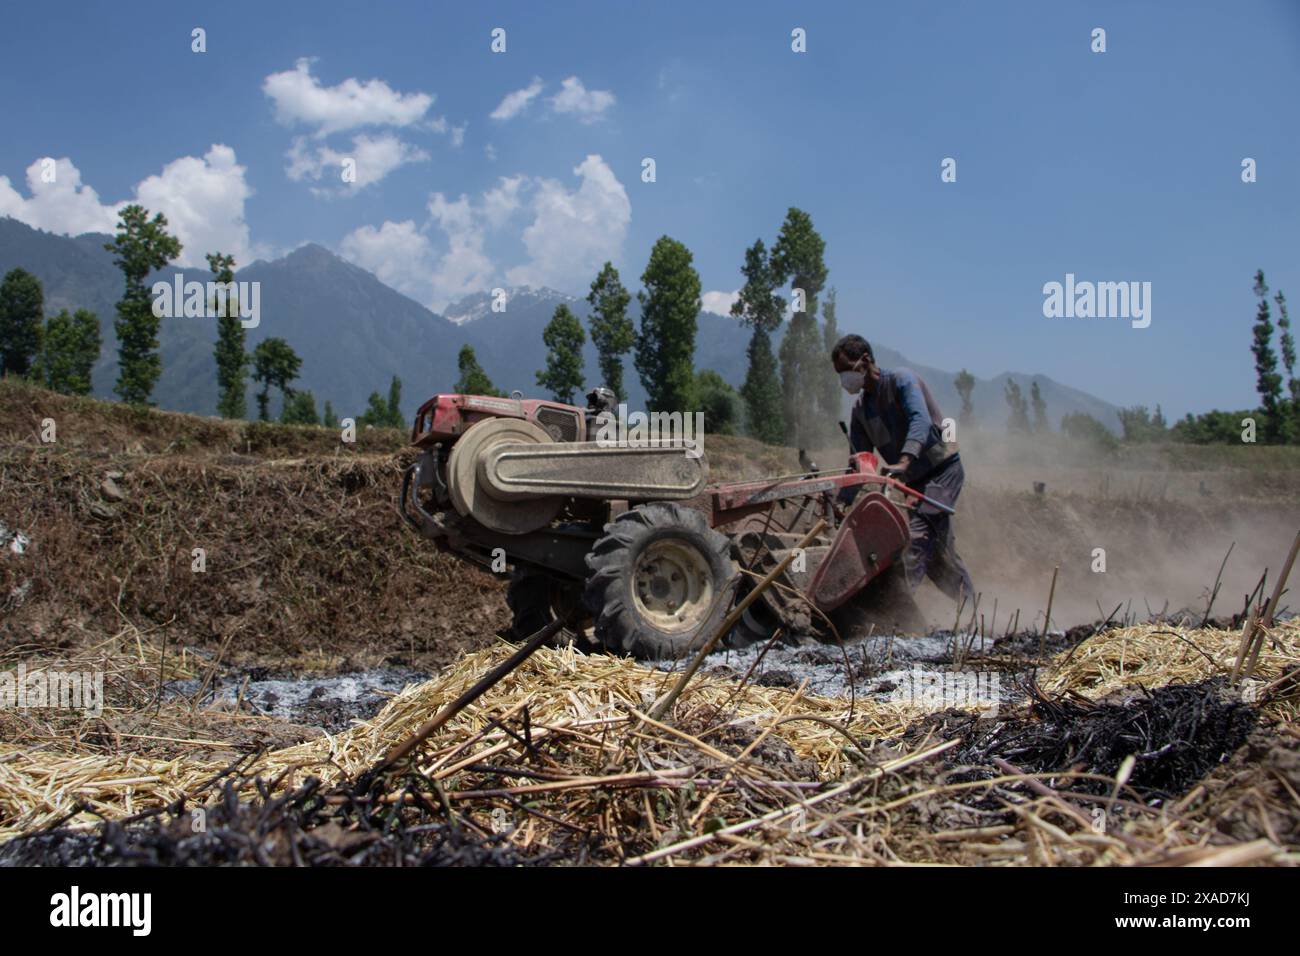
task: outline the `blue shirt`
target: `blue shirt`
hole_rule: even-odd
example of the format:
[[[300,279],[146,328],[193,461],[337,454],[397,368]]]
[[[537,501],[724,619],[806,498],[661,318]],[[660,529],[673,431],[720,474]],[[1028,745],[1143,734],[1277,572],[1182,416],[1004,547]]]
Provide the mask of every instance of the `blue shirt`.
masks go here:
[[[869,394],[865,385],[853,409],[850,443],[853,452],[874,451],[888,463],[895,464],[904,453],[917,459],[906,475],[908,482],[918,480],[931,470],[931,465],[924,459],[925,453],[942,441],[942,414],[923,380],[908,368],[880,369],[880,379]]]

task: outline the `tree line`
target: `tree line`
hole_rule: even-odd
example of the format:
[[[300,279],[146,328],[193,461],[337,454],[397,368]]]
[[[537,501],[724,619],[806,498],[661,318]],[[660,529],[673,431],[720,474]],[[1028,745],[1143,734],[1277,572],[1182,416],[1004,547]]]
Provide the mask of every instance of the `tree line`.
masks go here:
[[[760,237],[744,251],[740,268],[743,283],[730,312],[749,332],[746,378],[738,391],[712,369],[695,370],[694,355],[702,286],[688,247],[666,235],[656,241],[641,277],[639,330],[627,314],[632,297],[613,264],[607,261],[590,285],[588,326],[603,382],[622,402],[627,400],[625,358],[630,353],[652,411],[703,411],[714,434],[744,433],[769,444],[812,447],[833,442],[842,396],[828,356],[838,336],[835,289],[826,287],[825,243],[806,212],[791,206],[770,249]],[[1271,297],[1261,269],[1253,279],[1257,302],[1251,345],[1260,404],[1256,409],[1188,415],[1170,427],[1161,410],[1138,405],[1117,412],[1124,442],[1240,442],[1247,417],[1257,423],[1257,441],[1300,444],[1300,379],[1286,299],[1280,289]],[[0,283],[0,374],[26,377],[63,394],[88,395],[102,344],[99,317],[85,308],[46,317],[41,283],[33,274],[16,267]],[[161,372],[159,326],[145,279],[180,256],[182,243],[167,231],[167,218],[131,204],[121,211],[116,235],[106,246],[123,275],[125,291],[114,309],[119,365],[114,391],[126,403],[148,405]],[[269,421],[271,390],[280,393],[282,423],[337,425],[339,419],[328,400],[319,414],[313,392],[295,388],[303,362],[283,338],[266,338],[249,353],[234,293],[234,257],[215,251],[205,257],[215,280],[230,290],[214,348],[220,416],[237,420],[247,417],[247,380],[261,387],[255,393],[258,420]],[[548,353],[535,381],[558,401],[574,404],[584,386],[583,350],[588,332],[569,307],[560,303],[542,335]],[[1004,385],[1008,431],[1025,434],[1050,432],[1046,404],[1037,381],[1031,381],[1028,397],[1014,379]],[[386,396],[372,391],[359,424],[402,428],[400,378],[393,376]],[[500,395],[467,344],[458,355],[458,393]],[[1059,426],[1063,435],[1104,444],[1115,440],[1107,426],[1084,412],[1064,415]],[[964,367],[953,380],[961,402],[959,422],[972,425],[974,378]],[[771,341],[788,316],[789,324],[777,355]]]
[[[1195,444],[1241,444],[1245,432],[1253,441],[1269,444],[1300,444],[1300,379],[1297,375],[1297,352],[1284,293],[1278,290],[1271,299],[1263,271],[1257,269],[1252,286],[1257,302],[1251,333],[1251,350],[1256,373],[1256,389],[1260,402],[1256,408],[1237,411],[1212,411],[1196,415],[1189,413],[1171,426],[1157,403],[1153,412],[1146,406],[1133,406],[1117,410],[1122,439],[1116,437],[1102,422],[1087,413],[1075,412],[1063,416],[1059,431],[1068,437],[1112,449],[1121,442],[1132,444],[1168,441]],[[1028,401],[1019,385],[1011,378],[1003,386],[1008,410],[1007,429],[1014,434],[1046,433],[1051,429],[1038,383],[1033,381]],[[953,380],[962,402],[959,422],[973,423],[972,394],[976,379],[964,368]],[[1272,319],[1274,306],[1277,314],[1276,325]],[[1033,421],[1028,416],[1032,407]]]
[[[740,269],[744,282],[731,312],[750,332],[746,379],[738,392],[713,369],[695,370],[694,357],[702,286],[688,247],[665,235],[654,244],[637,295],[642,317],[638,330],[627,313],[632,297],[612,263],[606,262],[592,283],[586,300],[591,307],[588,323],[603,383],[625,402],[625,357],[630,353],[651,411],[703,411],[710,430],[716,434],[744,433],[767,443],[810,446],[833,439],[841,405],[839,385],[828,356],[838,336],[833,288],[821,298],[826,285],[825,244],[807,213],[791,206],[770,251],[760,237],[745,251]],[[574,404],[585,385],[582,350],[589,334],[568,306],[560,303],[542,334],[548,355],[535,381],[557,401]],[[459,352],[457,393],[501,395],[484,371],[470,345]],[[788,305],[790,322],[777,357],[771,339],[786,318]],[[789,286],[791,302],[777,293]]]
[[[99,316],[85,308],[46,317],[42,284],[31,272],[15,267],[0,282],[0,375],[21,377],[66,395],[89,395],[92,389],[92,370],[101,353],[102,339]],[[279,421],[286,424],[319,424],[336,428],[340,420],[328,400],[320,414],[312,392],[295,388],[303,361],[283,338],[267,337],[249,352],[234,285],[235,257],[215,251],[205,256],[215,282],[228,289],[225,309],[217,309],[218,334],[214,350],[218,390],[217,412],[223,418],[247,418],[247,382],[260,386],[255,395],[258,420],[270,421],[271,389],[278,391],[283,405]],[[179,239],[168,232],[166,217],[134,204],[122,209],[114,239],[105,245],[124,277],[124,291],[115,308],[114,329],[118,343],[119,371],[114,391],[125,403],[148,406],[162,370],[158,336],[161,320],[155,313],[146,277],[177,259],[183,248]],[[400,408],[401,381],[394,375],[386,398],[372,392],[366,409],[356,420],[362,425],[401,427],[405,424]]]

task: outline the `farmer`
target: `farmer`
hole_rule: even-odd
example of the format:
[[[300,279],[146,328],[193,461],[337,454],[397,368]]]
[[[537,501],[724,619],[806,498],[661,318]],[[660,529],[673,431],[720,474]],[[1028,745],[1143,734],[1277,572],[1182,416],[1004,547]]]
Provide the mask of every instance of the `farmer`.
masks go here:
[[[870,344],[862,336],[851,334],[839,339],[830,356],[846,392],[860,395],[853,408],[850,441],[852,453],[874,451],[886,464],[883,470],[928,497],[953,508],[964,482],[964,470],[955,446],[948,445],[942,438],[942,414],[924,381],[909,368],[881,369],[876,365]],[[971,577],[956,551],[950,515],[922,501],[909,516],[910,546],[904,558],[908,584],[914,590],[927,575],[943,593],[957,601],[970,600],[974,595]]]

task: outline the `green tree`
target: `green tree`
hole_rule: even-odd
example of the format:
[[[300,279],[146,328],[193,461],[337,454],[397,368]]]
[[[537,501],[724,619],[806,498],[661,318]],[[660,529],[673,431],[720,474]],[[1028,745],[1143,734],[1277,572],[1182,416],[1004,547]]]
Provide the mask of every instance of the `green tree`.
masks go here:
[[[642,310],[640,330],[636,344],[635,365],[647,394],[648,408],[653,411],[685,411],[693,408],[694,369],[693,364],[701,288],[700,277],[692,265],[693,257],[684,244],[663,235],[653,247],[647,267],[641,278],[644,289],[637,294]]]
[[[341,423],[329,400],[328,399],[325,403],[322,419],[322,423],[326,428],[337,429]]]
[[[234,256],[217,253],[208,253],[206,257],[215,282],[227,285],[224,310],[217,308],[217,303],[212,303],[213,310],[218,313],[218,334],[214,352],[219,390],[217,411],[224,418],[242,419],[247,415],[245,375],[249,362],[246,346],[245,330],[241,321],[234,283]]]
[[[1261,437],[1267,442],[1276,442],[1282,437],[1281,402],[1281,376],[1277,371],[1277,357],[1272,346],[1274,328],[1271,321],[1268,297],[1268,290],[1262,270],[1258,270],[1255,276],[1254,293],[1259,299],[1253,333],[1252,352],[1254,356],[1257,379],[1257,391],[1260,397],[1264,418]]]
[[[378,392],[372,392],[368,400],[368,407],[358,419],[359,424],[377,427],[402,428],[406,422],[400,408],[400,403],[402,386],[400,378],[395,375],[391,379],[387,399],[383,398]]]
[[[1276,294],[1274,300],[1278,310],[1277,325],[1280,337],[1280,349],[1289,395],[1289,414],[1284,416],[1286,440],[1293,443],[1300,442],[1300,380],[1296,376],[1295,370],[1297,359],[1296,347],[1289,320],[1285,295],[1279,290]]]
[[[1251,417],[1257,417],[1257,412],[1253,410],[1246,410],[1235,412],[1212,411],[1195,416],[1189,413],[1170,429],[1170,437],[1175,441],[1196,444],[1240,444],[1242,440],[1242,420]]]
[[[298,425],[320,425],[313,394],[309,391],[294,391],[286,398],[281,415],[281,422],[285,424]]]
[[[1112,453],[1118,450],[1119,442],[1115,435],[1106,428],[1104,424],[1088,414],[1080,412],[1072,412],[1063,416],[1060,425],[1062,434],[1069,438],[1101,451]]]
[[[1028,404],[1018,384],[1012,379],[1008,379],[1004,387],[1004,395],[1010,411],[1008,422],[1008,428],[1010,432],[1028,434],[1030,431],[1030,424],[1028,414]]]
[[[582,348],[585,341],[585,334],[580,323],[566,305],[559,304],[543,333],[543,340],[548,349],[545,370],[536,373],[537,384],[550,390],[554,400],[568,404],[574,404],[575,392],[580,391],[583,385],[583,367]]]
[[[741,390],[746,409],[747,430],[751,436],[769,445],[781,445],[785,436],[783,399],[778,372],[777,360],[772,348],[769,332],[760,327],[755,329],[748,347],[748,372]]]
[[[135,203],[121,209],[116,237],[104,247],[114,254],[114,262],[122,271],[125,283],[124,295],[117,305],[114,326],[119,346],[119,376],[114,390],[124,402],[147,405],[161,372],[158,344],[159,317],[154,314],[149,292],[144,283],[150,272],[161,268],[181,254],[182,244],[166,231],[167,219],[160,213],[149,219],[147,210]]]
[[[47,320],[41,339],[41,351],[33,370],[38,380],[51,390],[70,395],[89,395],[92,389],[92,367],[99,358],[102,342],[99,321],[95,313],[79,308],[73,316],[65,310]]]
[[[259,420],[269,421],[269,391],[273,386],[280,390],[286,405],[292,393],[291,382],[297,379],[301,366],[301,360],[283,338],[272,337],[264,340],[255,347],[252,357],[253,370],[252,379],[263,386],[257,397]]]
[[[764,243],[759,238],[746,252],[742,271],[745,281],[730,312],[752,331],[748,352],[748,370],[741,392],[745,403],[748,431],[754,437],[769,444],[781,444],[785,434],[783,401],[777,363],[772,351],[770,335],[781,325],[785,307],[785,300],[775,293],[777,282]]]
[[[833,287],[828,290],[822,307],[823,323],[823,345],[819,358],[823,366],[814,376],[819,386],[818,394],[819,420],[820,426],[826,429],[831,428],[830,423],[839,421],[843,406],[844,391],[837,375],[825,372],[825,368],[833,368],[830,363],[830,356],[834,346],[840,337],[837,319],[837,290]]]
[[[399,427],[394,425],[388,405],[384,397],[378,391],[372,391],[368,398],[367,408],[357,418],[358,424],[376,427]]]
[[[1135,406],[1118,410],[1117,415],[1120,421],[1124,441],[1128,443],[1141,443],[1163,441],[1168,433],[1167,423],[1158,404],[1153,414],[1144,406]]]
[[[973,412],[972,395],[976,380],[964,367],[954,379],[954,385],[960,397],[961,403],[961,409],[959,415],[960,425],[967,426],[973,422]]]
[[[1050,431],[1050,426],[1047,416],[1045,401],[1042,396],[1039,384],[1035,379],[1031,384],[1031,395],[1030,400],[1034,415],[1033,431],[1037,433],[1046,433]]]
[[[401,410],[401,403],[402,383],[399,377],[394,374],[390,381],[387,403],[391,418],[395,423],[394,427],[402,427],[406,422]]]
[[[622,356],[631,349],[635,341],[635,329],[626,312],[632,296],[621,283],[619,272],[607,261],[591,286],[587,300],[591,306],[589,321],[592,340],[597,350],[599,367],[605,386],[613,391],[620,402],[626,402],[627,394],[623,379],[624,372]]]
[[[0,285],[0,375],[28,376],[39,352],[44,309],[43,292],[40,282],[34,275],[19,267],[6,274]]]
[[[826,436],[829,423],[816,416],[816,402],[808,399],[818,394],[817,384],[823,376],[833,376],[832,366],[823,353],[821,337],[817,333],[817,312],[818,296],[825,284],[828,272],[824,262],[825,242],[813,227],[811,217],[804,211],[790,207],[772,251],[772,264],[778,286],[790,283],[794,297],[791,321],[780,350],[787,444],[798,447],[810,444]],[[801,310],[798,291],[802,289],[803,305]]]
[[[495,388],[491,381],[479,364],[473,349],[469,344],[463,346],[458,355],[458,368],[460,377],[454,386],[455,393],[496,397],[504,397],[505,393]]]
[[[713,369],[699,371],[696,378],[695,391],[697,410],[704,412],[705,427],[710,435],[735,435],[739,430],[743,412],[740,398],[735,389]]]
[[[358,424],[364,426],[369,425],[375,427],[387,427],[389,415],[387,403],[378,391],[372,391],[368,398],[367,408],[357,418]]]

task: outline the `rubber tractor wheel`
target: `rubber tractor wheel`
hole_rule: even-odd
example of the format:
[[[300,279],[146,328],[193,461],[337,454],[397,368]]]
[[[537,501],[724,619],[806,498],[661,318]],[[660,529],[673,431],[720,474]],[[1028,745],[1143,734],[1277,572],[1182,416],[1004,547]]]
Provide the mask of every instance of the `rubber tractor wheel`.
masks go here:
[[[605,526],[605,532],[585,558],[590,571],[583,599],[593,615],[595,639],[611,651],[652,659],[676,659],[698,649],[714,633],[729,609],[731,591],[738,572],[728,538],[710,527],[701,512],[670,503],[651,503],[632,509]]]
[[[589,636],[591,617],[583,604],[580,585],[554,579],[542,574],[526,573],[511,580],[506,595],[507,604],[512,614],[512,624],[510,630],[500,635],[508,640],[523,641],[558,617],[564,621],[564,627],[548,642],[553,646],[562,647],[573,641],[580,649],[587,650],[595,647]]]

